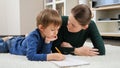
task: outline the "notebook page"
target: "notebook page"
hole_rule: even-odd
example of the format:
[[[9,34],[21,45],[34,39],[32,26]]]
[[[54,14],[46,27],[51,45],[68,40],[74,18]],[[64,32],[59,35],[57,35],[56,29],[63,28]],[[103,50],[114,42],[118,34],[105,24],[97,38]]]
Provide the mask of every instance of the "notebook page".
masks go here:
[[[62,61],[51,61],[51,62],[56,64],[57,65],[61,67],[70,66],[76,66],[89,64],[90,63],[82,60],[78,57],[70,55],[66,55],[66,57],[65,55],[66,59]]]

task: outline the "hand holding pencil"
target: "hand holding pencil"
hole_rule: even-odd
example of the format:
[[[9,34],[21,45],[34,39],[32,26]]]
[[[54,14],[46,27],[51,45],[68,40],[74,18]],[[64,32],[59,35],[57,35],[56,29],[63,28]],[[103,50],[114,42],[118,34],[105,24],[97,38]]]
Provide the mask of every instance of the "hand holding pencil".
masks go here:
[[[47,60],[53,60],[60,61],[65,59],[65,57],[57,47],[54,48],[58,51],[58,53],[54,53],[50,54],[47,55]]]
[[[65,56],[63,54],[57,53],[52,53],[47,55],[47,59],[48,61],[52,60],[56,61],[60,61],[65,59]]]

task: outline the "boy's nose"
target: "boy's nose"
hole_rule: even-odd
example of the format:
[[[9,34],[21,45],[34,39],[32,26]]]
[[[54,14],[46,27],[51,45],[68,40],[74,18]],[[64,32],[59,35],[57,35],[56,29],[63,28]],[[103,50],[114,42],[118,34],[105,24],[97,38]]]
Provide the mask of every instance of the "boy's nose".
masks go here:
[[[58,33],[58,31],[55,31],[54,34],[57,35]]]

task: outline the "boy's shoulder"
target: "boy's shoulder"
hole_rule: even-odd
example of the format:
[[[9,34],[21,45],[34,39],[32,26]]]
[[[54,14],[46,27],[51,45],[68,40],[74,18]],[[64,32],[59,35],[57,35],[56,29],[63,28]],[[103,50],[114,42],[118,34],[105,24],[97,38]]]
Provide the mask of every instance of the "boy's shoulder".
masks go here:
[[[41,33],[40,35],[39,29],[36,28],[36,29],[29,33],[27,37],[30,37],[28,38],[33,37],[35,38],[36,36],[37,38],[40,37]]]

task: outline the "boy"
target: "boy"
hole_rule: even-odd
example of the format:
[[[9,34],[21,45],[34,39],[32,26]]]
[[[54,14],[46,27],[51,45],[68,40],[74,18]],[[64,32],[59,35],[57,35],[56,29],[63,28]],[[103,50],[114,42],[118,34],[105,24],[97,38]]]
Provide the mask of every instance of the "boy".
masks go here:
[[[58,53],[52,53],[51,55],[50,51],[51,52],[52,41],[56,40],[57,38],[58,29],[60,28],[61,24],[61,18],[57,12],[58,11],[50,9],[46,9],[42,11],[41,12],[37,17],[36,20],[37,18],[37,29],[36,29],[30,33],[27,37],[23,38],[25,37],[14,37],[7,40],[3,38],[4,39],[0,39],[0,53],[8,53],[8,52],[12,54],[19,55],[26,55],[28,59],[28,60],[35,61],[44,61],[57,60],[59,61],[64,59],[65,58],[62,54]]]

